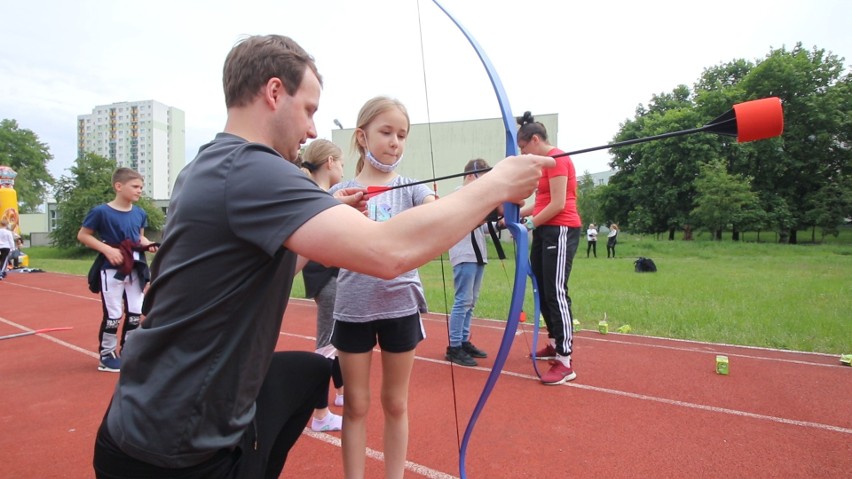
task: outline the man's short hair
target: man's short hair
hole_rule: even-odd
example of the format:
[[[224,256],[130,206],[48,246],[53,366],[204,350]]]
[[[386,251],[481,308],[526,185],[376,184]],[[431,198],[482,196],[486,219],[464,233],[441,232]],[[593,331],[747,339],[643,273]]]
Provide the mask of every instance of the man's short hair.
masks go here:
[[[226,59],[223,71],[223,84],[227,109],[248,105],[270,78],[279,78],[290,96],[295,94],[302,82],[306,68],[310,68],[322,86],[322,80],[317,70],[314,59],[299,45],[289,37],[278,35],[268,35],[264,36],[250,36],[238,42],[229,53]]]

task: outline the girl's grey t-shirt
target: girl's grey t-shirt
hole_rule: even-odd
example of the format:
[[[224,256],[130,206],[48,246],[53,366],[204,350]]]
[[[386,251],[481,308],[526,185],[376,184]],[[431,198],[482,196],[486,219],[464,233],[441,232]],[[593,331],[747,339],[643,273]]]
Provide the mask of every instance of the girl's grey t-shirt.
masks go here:
[[[358,323],[409,316],[418,312],[424,313],[428,311],[425,296],[417,269],[406,272],[390,280],[386,280],[354,272],[341,268],[338,277],[334,316],[334,320]],[[375,221],[386,221],[400,212],[422,204],[427,197],[436,195],[433,191],[424,185],[416,185],[384,192],[369,199],[367,206],[369,217]],[[330,190],[330,194],[342,188],[366,188],[354,180],[338,183]],[[385,186],[395,186],[410,183],[415,180],[399,176]],[[419,241],[429,241],[429,238],[423,238]]]

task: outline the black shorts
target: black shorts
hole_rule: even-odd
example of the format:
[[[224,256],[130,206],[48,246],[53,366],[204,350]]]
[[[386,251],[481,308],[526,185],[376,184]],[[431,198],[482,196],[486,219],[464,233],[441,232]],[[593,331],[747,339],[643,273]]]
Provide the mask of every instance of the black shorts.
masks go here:
[[[376,320],[363,323],[355,323],[339,321],[335,321],[332,336],[332,344],[340,351],[351,353],[364,353],[370,351],[377,343],[383,351],[395,353],[407,352],[412,350],[426,337],[419,312],[405,317]]]

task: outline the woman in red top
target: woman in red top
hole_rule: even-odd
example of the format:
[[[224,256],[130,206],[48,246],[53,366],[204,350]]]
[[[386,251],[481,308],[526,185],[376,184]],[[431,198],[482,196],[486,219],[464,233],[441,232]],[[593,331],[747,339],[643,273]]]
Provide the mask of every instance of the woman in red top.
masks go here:
[[[574,165],[568,155],[556,159],[556,167],[543,170],[533,205],[523,206],[521,214],[528,229],[533,231],[530,261],[539,289],[541,313],[548,330],[549,344],[536,353],[536,359],[550,360],[551,368],[540,377],[544,384],[555,385],[572,380],[577,376],[571,365],[572,343],[572,321],[571,300],[568,294],[568,283],[574,257],[578,247],[582,224],[577,208],[577,180]],[[529,111],[517,120],[520,126],[516,137],[521,153],[551,156],[564,152],[548,143],[547,129],[540,122],[536,122]]]

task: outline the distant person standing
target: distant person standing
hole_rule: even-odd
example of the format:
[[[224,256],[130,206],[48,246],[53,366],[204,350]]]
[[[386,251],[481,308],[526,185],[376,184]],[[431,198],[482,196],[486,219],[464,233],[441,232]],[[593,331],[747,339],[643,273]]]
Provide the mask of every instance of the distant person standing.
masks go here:
[[[15,249],[15,236],[9,228],[9,221],[5,218],[0,219],[0,220],[0,280],[5,278],[7,270],[7,263],[9,259],[11,251]]]
[[[112,201],[93,207],[84,219],[76,238],[84,245],[100,253],[92,266],[99,277],[99,290],[103,304],[103,316],[99,333],[100,354],[99,371],[120,372],[119,347],[123,347],[128,336],[139,327],[141,316],[144,289],[149,280],[150,275],[144,251],[156,252],[157,247],[144,236],[144,229],[147,225],[147,215],[144,210],[135,204],[141,197],[144,184],[142,175],[134,170],[123,167],[115,170],[111,182],[116,195]],[[125,319],[120,342],[118,336],[118,329],[123,315]]]
[[[449,258],[452,266],[455,292],[454,301],[449,320],[449,344],[444,358],[453,363],[469,367],[478,365],[474,358],[487,358],[487,353],[474,346],[470,340],[470,328],[473,311],[477,302],[487,259],[486,241],[483,229],[487,225],[480,225],[449,250]],[[463,179],[463,186],[471,183],[484,173],[478,172],[490,167],[484,159],[476,159],[468,162],[464,169],[467,174]]]
[[[617,243],[618,225],[614,223],[612,223],[609,228],[610,230],[608,234],[607,245],[607,258],[610,258],[610,252],[612,258],[615,258],[615,247]]]
[[[591,223],[589,227],[586,232],[587,238],[587,258],[589,258],[590,250],[593,254],[596,259],[596,248],[597,236],[598,232],[595,224]]]

